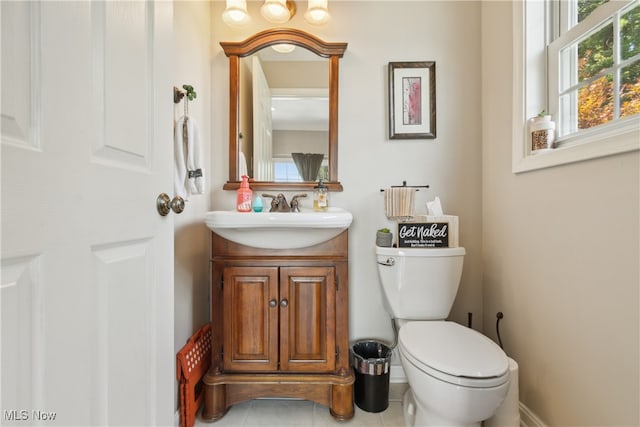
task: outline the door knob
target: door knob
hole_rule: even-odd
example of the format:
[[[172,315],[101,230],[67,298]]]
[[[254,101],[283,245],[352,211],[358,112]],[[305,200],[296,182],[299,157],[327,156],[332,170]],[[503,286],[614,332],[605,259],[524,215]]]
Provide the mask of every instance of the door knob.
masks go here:
[[[172,209],[177,215],[184,211],[185,206],[185,202],[183,198],[179,196],[176,196],[171,200],[169,196],[165,193],[161,193],[156,200],[158,213],[162,216],[166,216]]]
[[[286,299],[284,299],[280,301],[280,306],[283,307],[283,308],[288,306],[288,300]]]
[[[172,210],[177,214],[179,214],[183,212],[185,207],[185,203],[184,199],[180,196],[175,196],[171,201],[170,205]]]
[[[269,306],[272,307],[272,308],[277,306],[277,300],[273,299],[269,301]]]

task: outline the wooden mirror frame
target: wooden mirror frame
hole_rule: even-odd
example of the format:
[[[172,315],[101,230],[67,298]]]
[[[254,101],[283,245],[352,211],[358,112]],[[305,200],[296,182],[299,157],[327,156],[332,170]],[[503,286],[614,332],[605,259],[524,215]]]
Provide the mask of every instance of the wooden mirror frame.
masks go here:
[[[325,184],[333,191],[342,191],[342,186],[338,179],[338,100],[339,58],[343,57],[348,43],[329,43],[301,30],[289,28],[282,29],[269,29],[258,33],[240,42],[219,42],[225,54],[229,59],[229,158],[229,181],[223,185],[224,190],[233,190],[239,188],[240,179],[238,175],[239,155],[238,151],[239,129],[239,94],[240,58],[248,56],[263,48],[278,44],[291,44],[305,48],[319,56],[329,59],[329,110],[328,171],[329,181]],[[312,189],[316,184],[312,182],[299,182],[251,181],[251,188],[256,189]]]

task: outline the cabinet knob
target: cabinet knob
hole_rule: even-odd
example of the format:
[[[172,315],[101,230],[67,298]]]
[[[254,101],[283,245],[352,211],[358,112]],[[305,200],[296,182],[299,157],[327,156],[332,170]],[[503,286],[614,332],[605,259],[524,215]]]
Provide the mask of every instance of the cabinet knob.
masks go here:
[[[288,306],[288,300],[286,299],[284,299],[280,301],[280,306],[283,307],[283,308]]]
[[[277,300],[273,299],[269,301],[269,306],[272,307],[272,308],[277,306]]]

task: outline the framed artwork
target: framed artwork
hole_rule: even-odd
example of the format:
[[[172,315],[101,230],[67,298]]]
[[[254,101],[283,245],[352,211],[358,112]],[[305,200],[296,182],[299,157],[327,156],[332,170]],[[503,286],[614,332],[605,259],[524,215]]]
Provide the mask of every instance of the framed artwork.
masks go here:
[[[429,62],[390,62],[388,71],[389,79],[389,139],[436,139],[436,103],[435,80],[435,61]]]

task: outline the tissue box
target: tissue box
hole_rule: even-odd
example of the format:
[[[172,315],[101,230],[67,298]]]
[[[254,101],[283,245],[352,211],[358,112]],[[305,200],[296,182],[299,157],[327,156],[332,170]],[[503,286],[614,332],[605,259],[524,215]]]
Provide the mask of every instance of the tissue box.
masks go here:
[[[400,222],[398,225],[398,246],[408,248],[426,248],[449,247],[459,247],[458,234],[458,216],[448,215],[437,216],[423,215],[416,215],[413,221],[407,222]]]

